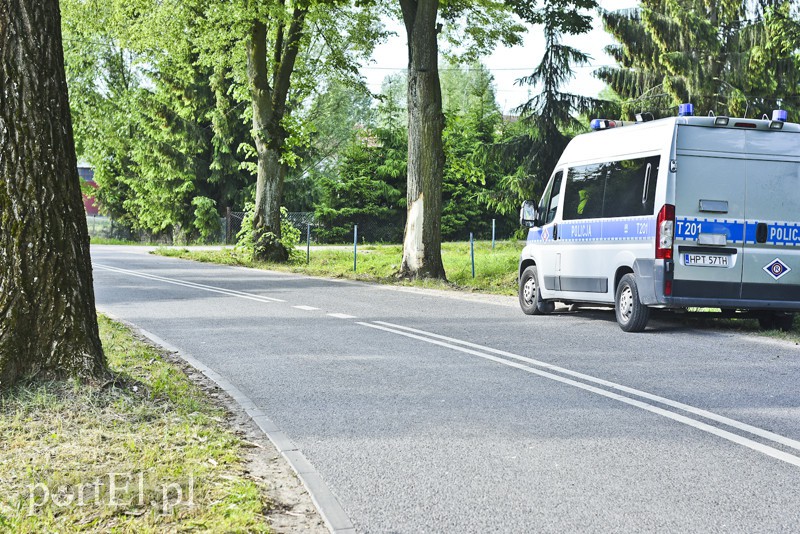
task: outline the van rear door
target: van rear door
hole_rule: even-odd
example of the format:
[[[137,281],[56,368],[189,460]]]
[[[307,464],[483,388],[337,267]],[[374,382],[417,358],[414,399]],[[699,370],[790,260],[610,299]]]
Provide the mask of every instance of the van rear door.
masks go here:
[[[772,302],[778,310],[782,301],[800,301],[800,133],[791,132],[754,130],[746,132],[746,195],[745,212],[747,223],[743,262],[742,298]]]
[[[745,152],[745,131],[738,129],[713,128],[698,126],[678,125],[676,148],[677,164],[675,190],[676,206],[674,262],[675,269],[672,296],[707,299],[739,299],[741,294],[746,187]]]

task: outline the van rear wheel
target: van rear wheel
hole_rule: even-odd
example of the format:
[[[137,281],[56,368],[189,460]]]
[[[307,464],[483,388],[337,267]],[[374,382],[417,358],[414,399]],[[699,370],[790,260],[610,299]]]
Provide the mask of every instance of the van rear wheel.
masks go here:
[[[640,332],[645,329],[649,319],[650,309],[640,302],[638,291],[634,275],[629,273],[623,276],[617,288],[615,302],[615,309],[617,322],[624,332]]]
[[[519,302],[522,310],[525,314],[532,315],[546,314],[551,313],[554,309],[554,304],[551,302],[542,301],[538,279],[538,274],[536,266],[530,266],[525,269],[520,277],[519,284]]]

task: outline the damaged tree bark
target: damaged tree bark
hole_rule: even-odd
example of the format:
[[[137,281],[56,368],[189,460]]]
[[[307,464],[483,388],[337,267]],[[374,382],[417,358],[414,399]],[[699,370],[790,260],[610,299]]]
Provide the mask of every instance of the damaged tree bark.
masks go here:
[[[446,279],[441,253],[442,181],[445,160],[442,137],[444,122],[438,64],[438,35],[440,27],[437,23],[439,0],[400,0],[408,41],[408,147],[407,216],[400,276],[410,278],[431,278]]]

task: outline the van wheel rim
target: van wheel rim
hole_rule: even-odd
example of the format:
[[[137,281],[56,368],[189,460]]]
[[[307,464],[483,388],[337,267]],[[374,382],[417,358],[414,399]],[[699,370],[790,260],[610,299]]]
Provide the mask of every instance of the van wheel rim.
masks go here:
[[[536,285],[535,281],[533,277],[527,279],[523,287],[523,297],[525,301],[528,305],[532,304],[536,289]]]
[[[628,322],[629,321],[633,311],[633,297],[631,287],[626,285],[622,290],[619,301],[619,309],[620,315],[624,322]]]

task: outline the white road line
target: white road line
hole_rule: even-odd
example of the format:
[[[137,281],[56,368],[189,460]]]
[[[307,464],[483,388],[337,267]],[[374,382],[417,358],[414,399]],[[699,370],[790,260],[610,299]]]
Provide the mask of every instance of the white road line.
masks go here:
[[[800,450],[800,441],[796,440],[692,406],[639,390],[544,362],[496,349],[421,330],[376,320],[375,323],[393,328],[407,331],[465,346],[510,358],[606,387],[662,404],[684,411],[703,418],[735,428],[794,449]]]
[[[328,313],[327,315],[331,317],[342,319],[354,319],[358,317],[342,313]]]
[[[203,290],[207,291],[266,303],[273,302],[286,302],[285,300],[257,295],[218,287],[159,276],[136,271],[119,268],[101,264],[93,263],[93,267],[109,271],[171,284],[176,285]]]
[[[320,309],[315,307],[304,305],[295,305],[297,306],[292,306],[293,308],[306,311],[315,311]]]
[[[796,467],[800,467],[800,457],[785,452],[736,434],[644,402],[593,386],[515,362],[487,354],[483,352],[455,344],[437,340],[427,336],[418,335],[410,332],[376,324],[356,322],[360,325],[415,339],[469,354],[543,377],[630,405],[706,432],[751,449],[790,464]]]

